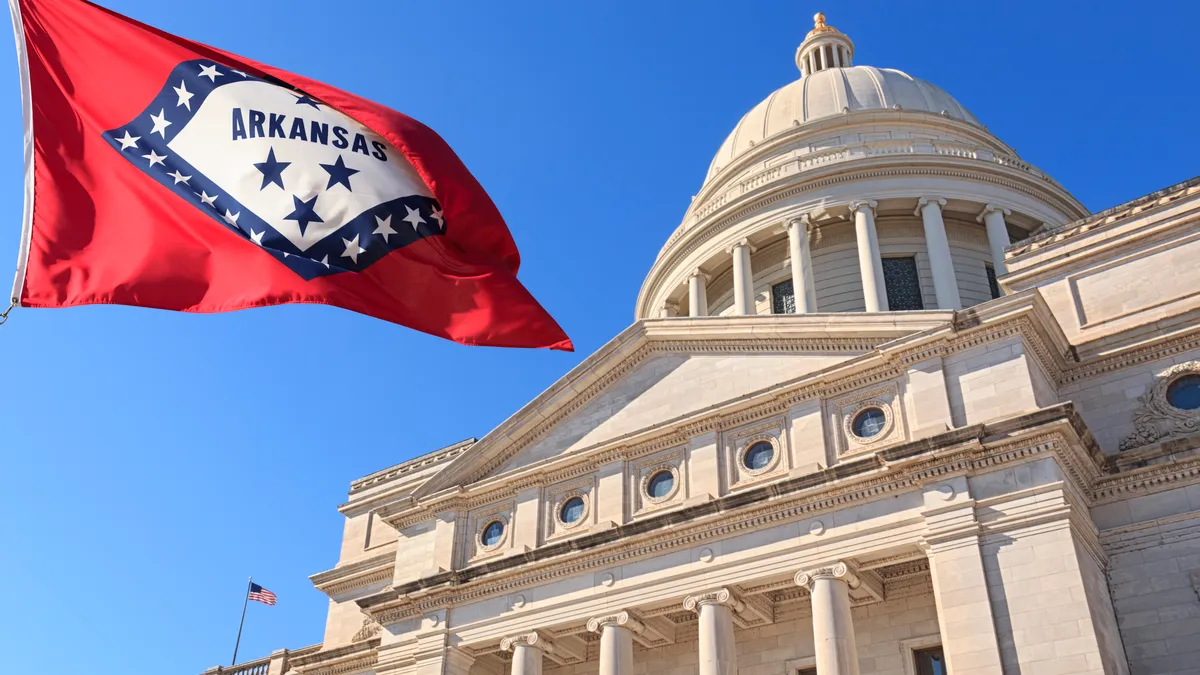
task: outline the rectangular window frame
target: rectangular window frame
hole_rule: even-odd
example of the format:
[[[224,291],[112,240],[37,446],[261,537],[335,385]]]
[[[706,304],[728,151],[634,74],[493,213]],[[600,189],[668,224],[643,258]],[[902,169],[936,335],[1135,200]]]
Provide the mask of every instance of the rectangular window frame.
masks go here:
[[[907,639],[900,642],[900,649],[904,671],[904,675],[918,675],[916,667],[916,651],[937,647],[942,647],[944,652],[944,643],[939,633]]]
[[[922,307],[915,309],[907,309],[901,310],[891,306],[891,301],[889,298],[889,311],[923,311],[927,309],[926,305],[924,289],[921,282],[919,258],[917,254],[915,252],[906,254],[894,254],[881,256],[881,260],[900,259],[907,259],[912,260],[915,278],[917,295]],[[887,283],[887,275],[885,270],[883,277],[880,281],[885,285],[885,295],[889,286]]]
[[[791,276],[785,276],[769,284],[769,292],[771,308],[771,314],[778,315],[797,314],[797,306],[795,296],[794,282]],[[779,303],[777,305],[776,288],[785,284],[792,285],[791,302],[791,311],[778,311]],[[785,310],[787,306],[786,300],[788,296],[781,296],[779,299]]]
[[[999,286],[995,272],[994,265],[985,262],[985,276],[987,280],[989,288],[989,292],[993,300],[1002,297],[1003,293]]]

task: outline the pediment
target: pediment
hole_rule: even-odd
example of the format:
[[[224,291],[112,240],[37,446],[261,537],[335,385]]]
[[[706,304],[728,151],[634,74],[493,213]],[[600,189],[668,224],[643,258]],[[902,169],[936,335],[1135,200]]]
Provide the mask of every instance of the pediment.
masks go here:
[[[908,316],[855,314],[734,317],[708,317],[700,319],[660,319],[639,321],[603,347],[449,465],[419,491],[428,494],[458,485],[467,485],[568,454],[582,452],[665,423],[822,370],[875,349],[879,345],[907,335],[948,325],[953,315],[948,312],[920,312]]]

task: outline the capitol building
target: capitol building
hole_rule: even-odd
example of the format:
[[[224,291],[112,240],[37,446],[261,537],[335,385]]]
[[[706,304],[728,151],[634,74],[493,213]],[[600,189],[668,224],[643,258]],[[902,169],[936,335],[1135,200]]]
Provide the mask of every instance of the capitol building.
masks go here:
[[[355,480],[349,490],[339,562],[311,580],[330,600],[323,643],[208,672],[229,675],[1095,675],[1200,673],[1200,226],[1200,178],[1093,214],[1048,174],[1025,161],[946,91],[898,70],[856,64],[853,40],[819,16],[794,56],[800,75],[749,110],[718,147],[703,184],[658,254],[636,300],[636,322],[489,433]]]

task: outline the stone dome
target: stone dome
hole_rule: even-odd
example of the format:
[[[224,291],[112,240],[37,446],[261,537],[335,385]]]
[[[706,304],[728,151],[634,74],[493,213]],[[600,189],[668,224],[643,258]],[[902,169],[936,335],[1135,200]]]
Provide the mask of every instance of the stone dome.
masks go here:
[[[711,163],[706,179],[710,180],[724,167],[759,143],[791,128],[816,120],[849,112],[896,109],[941,115],[980,126],[979,120],[941,88],[895,69],[884,69],[865,66],[821,69],[778,89],[748,112],[724,141]]]

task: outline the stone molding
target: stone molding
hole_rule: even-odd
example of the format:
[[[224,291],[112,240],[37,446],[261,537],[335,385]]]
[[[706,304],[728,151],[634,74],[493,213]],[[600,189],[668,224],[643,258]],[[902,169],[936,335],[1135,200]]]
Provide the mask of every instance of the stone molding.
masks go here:
[[[373,670],[379,661],[380,638],[376,637],[365,641],[301,656],[293,656],[289,658],[289,668],[304,675],[344,675],[365,670]]]
[[[365,615],[362,626],[351,639],[352,642],[358,642],[372,638],[378,635],[383,627],[374,618],[369,615]]]
[[[1138,399],[1141,407],[1134,412],[1135,431],[1121,441],[1119,448],[1121,452],[1155,443],[1164,439],[1190,434],[1200,430],[1200,409],[1188,410],[1177,408],[1167,400],[1167,391],[1174,382],[1187,375],[1200,375],[1200,361],[1190,361],[1172,366],[1158,376],[1150,390]]]
[[[749,628],[774,622],[774,606],[764,598],[740,594],[729,588],[723,587],[687,596],[683,603],[685,611],[698,615],[704,605],[718,605],[730,608],[734,624],[740,628]]]
[[[794,580],[796,585],[806,588],[811,592],[816,581],[829,580],[841,581],[847,584],[850,589],[856,589],[860,587],[861,581],[847,563],[840,561],[831,565],[815,568],[807,571],[803,570],[796,573]]]
[[[309,579],[317,589],[331,597],[377,583],[387,581],[393,578],[396,553],[394,544],[388,552],[312,575]]]
[[[1005,207],[992,203],[987,203],[976,217],[975,219],[977,223],[983,223],[986,216],[987,215],[992,212],[999,212],[1006,217],[1011,215],[1011,210]]]

